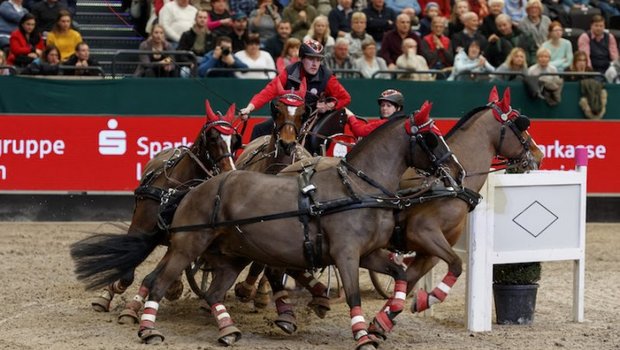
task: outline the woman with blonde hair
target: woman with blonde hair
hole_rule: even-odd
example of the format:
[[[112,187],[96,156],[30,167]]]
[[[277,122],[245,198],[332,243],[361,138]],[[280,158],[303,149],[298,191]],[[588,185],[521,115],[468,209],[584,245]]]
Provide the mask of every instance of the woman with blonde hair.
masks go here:
[[[56,46],[61,54],[61,62],[65,61],[75,53],[75,47],[83,40],[79,32],[71,28],[72,20],[71,13],[66,10],[60,10],[55,24],[51,31],[48,34],[46,42],[47,46]]]
[[[284,70],[287,66],[291,64],[299,61],[299,49],[301,45],[301,40],[292,37],[287,40],[282,51],[281,55],[277,58],[276,63],[276,68],[278,72]]]
[[[456,0],[453,6],[448,25],[448,37],[452,37],[452,35],[463,30],[465,26],[461,20],[461,16],[470,10],[469,2],[466,0]]]
[[[507,75],[494,75],[492,80],[508,81],[515,80],[522,80],[524,76],[528,74],[528,68],[526,55],[525,50],[519,47],[517,47],[512,49],[504,62],[496,69],[496,73],[519,73],[521,74]]]
[[[317,41],[322,44],[325,49],[325,54],[332,52],[335,44],[335,40],[331,35],[328,19],[325,15],[318,15],[314,20],[311,25],[311,26],[303,40],[312,39]]]

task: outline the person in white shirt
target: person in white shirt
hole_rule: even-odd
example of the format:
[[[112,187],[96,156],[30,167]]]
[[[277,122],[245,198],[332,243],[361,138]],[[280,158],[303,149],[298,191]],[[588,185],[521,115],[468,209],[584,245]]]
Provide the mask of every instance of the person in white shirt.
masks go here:
[[[246,64],[250,68],[261,68],[274,70],[271,72],[245,72],[247,73],[236,72],[235,74],[238,78],[247,79],[273,79],[276,75],[275,71],[276,69],[275,62],[269,53],[260,49],[260,39],[258,35],[253,34],[248,37],[247,45],[245,49],[237,52],[234,55],[238,60]]]
[[[189,0],[175,0],[166,3],[159,12],[159,23],[164,28],[165,36],[174,48],[177,46],[182,34],[190,29],[194,25],[197,9],[189,3]]]
[[[429,69],[426,59],[422,56],[417,54],[417,43],[413,38],[408,38],[403,40],[402,49],[403,54],[398,57],[396,61],[396,65],[398,69],[404,69],[414,71],[428,71]],[[398,79],[403,80],[414,80],[421,81],[434,80],[434,77],[430,74],[420,74],[409,73],[405,74],[400,74]]]

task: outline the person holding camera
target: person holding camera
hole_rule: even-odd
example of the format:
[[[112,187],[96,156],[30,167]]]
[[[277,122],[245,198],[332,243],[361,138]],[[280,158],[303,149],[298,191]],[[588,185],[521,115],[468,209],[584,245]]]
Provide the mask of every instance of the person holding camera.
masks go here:
[[[277,34],[276,27],[281,20],[281,16],[278,12],[277,7],[273,4],[273,0],[260,0],[259,3],[258,8],[252,11],[249,18],[250,26],[250,31],[260,35],[262,45],[267,40],[273,37]]]
[[[214,49],[206,54],[198,69],[198,73],[200,77],[235,77],[234,71],[227,71],[209,72],[210,69],[217,68],[248,68],[248,66],[235,57],[232,52],[232,38],[225,36],[221,36],[216,39],[216,45]]]

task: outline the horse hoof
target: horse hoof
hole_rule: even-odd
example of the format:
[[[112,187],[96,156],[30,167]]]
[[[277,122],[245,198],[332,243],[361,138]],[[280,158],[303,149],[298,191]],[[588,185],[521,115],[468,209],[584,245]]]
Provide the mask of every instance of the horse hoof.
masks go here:
[[[371,344],[364,344],[364,345],[357,347],[356,350],[376,350],[377,348],[377,347]]]
[[[181,280],[176,280],[167,290],[165,294],[165,298],[170,301],[178,300],[181,296],[183,291],[183,284]]]
[[[239,282],[236,284],[234,289],[235,295],[240,302],[246,303],[252,301],[256,293],[256,288],[252,285],[248,285],[244,280],[243,282]]]
[[[91,305],[94,311],[99,312],[109,312],[110,303],[111,301],[110,300],[103,297],[96,297],[91,303]]]
[[[161,332],[159,330],[155,329],[144,329],[139,332],[139,336],[144,343],[153,345],[155,344],[159,344],[163,342],[165,338]]]
[[[230,346],[232,345],[241,338],[241,333],[239,329],[234,326],[230,326],[223,328],[220,332],[218,340],[220,343],[226,346]]]
[[[288,313],[284,313],[279,315],[278,316],[278,317],[274,322],[278,327],[288,334],[292,334],[297,330],[296,319],[294,315]]]
[[[120,324],[127,325],[131,325],[136,324],[140,321],[139,320],[137,313],[130,309],[124,309],[119,316],[117,322]]]
[[[370,325],[368,329],[368,332],[373,335],[377,338],[383,340],[384,342],[387,338],[387,337],[383,328],[378,324],[376,320],[373,320]]]
[[[377,349],[378,345],[379,345],[377,340],[374,336],[370,335],[366,335],[362,337],[357,341],[356,350],[373,350]]]
[[[331,310],[330,305],[330,301],[328,297],[324,296],[313,296],[312,300],[307,305],[320,319],[324,319],[327,312]]]

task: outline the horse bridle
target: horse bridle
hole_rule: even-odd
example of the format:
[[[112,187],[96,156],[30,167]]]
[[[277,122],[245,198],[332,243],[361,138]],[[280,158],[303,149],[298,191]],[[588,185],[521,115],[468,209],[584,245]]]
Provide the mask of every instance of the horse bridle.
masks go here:
[[[430,173],[437,174],[443,163],[447,161],[447,159],[453,156],[452,152],[445,142],[441,136],[437,135],[442,141],[448,150],[447,152],[440,157],[437,157],[428,145],[424,139],[424,132],[420,132],[427,129],[431,130],[434,124],[434,120],[430,119],[420,126],[416,126],[414,122],[414,116],[416,111],[409,116],[410,127],[408,131],[409,136],[409,152],[407,156],[407,167],[414,167],[414,162],[416,154],[415,147],[417,143],[420,146],[428,156],[431,163]]]
[[[530,152],[531,140],[530,138],[524,138],[521,133],[527,129],[522,130],[516,125],[515,121],[519,118],[525,118],[529,120],[528,117],[523,115],[517,110],[510,108],[507,112],[503,112],[497,104],[492,102],[488,105],[493,111],[498,121],[502,123],[502,126],[500,130],[500,137],[498,149],[496,156],[498,158],[505,158],[501,154],[503,143],[506,136],[506,129],[509,128],[514,134],[522,147],[522,152],[516,157],[507,159],[506,164],[508,168],[523,167],[527,167],[528,160]]]
[[[218,165],[221,160],[228,157],[232,158],[233,156],[229,147],[229,152],[224,153],[216,158],[212,157],[207,147],[207,134],[209,130],[217,126],[223,126],[228,127],[234,130],[233,135],[237,134],[236,130],[229,121],[221,120],[215,120],[217,121],[208,122],[203,128],[200,139],[201,139],[201,144],[200,148],[204,148],[204,159],[208,162],[209,168],[205,167],[202,163],[198,157],[194,159],[199,165],[205,171],[209,177],[213,177],[215,173],[216,174],[220,174],[221,170]],[[208,168],[213,169],[213,172],[209,171]]]
[[[279,146],[280,136],[280,132],[284,127],[288,125],[294,128],[295,133],[299,138],[300,132],[300,128],[296,125],[294,121],[287,120],[285,116],[283,123],[278,126],[276,120],[276,115],[272,112],[273,126],[276,138],[275,140],[276,148],[276,152],[275,157],[277,157],[277,150]],[[292,100],[305,103],[304,98],[292,93],[286,93],[288,94],[281,95],[278,99]],[[288,107],[293,107],[293,105],[288,105],[284,102],[279,102]]]

